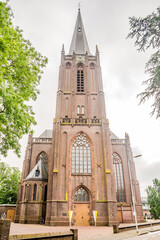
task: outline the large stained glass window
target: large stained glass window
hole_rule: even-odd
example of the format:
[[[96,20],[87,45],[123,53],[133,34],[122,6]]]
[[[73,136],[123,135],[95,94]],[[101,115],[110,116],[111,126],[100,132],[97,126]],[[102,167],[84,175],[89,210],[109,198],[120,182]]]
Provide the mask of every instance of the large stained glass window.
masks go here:
[[[74,141],[72,145],[72,173],[85,174],[91,174],[91,150],[90,145],[85,135],[83,134],[81,134],[77,136],[77,137]]]
[[[117,153],[113,153],[113,161],[114,171],[115,177],[116,191],[117,201],[120,202],[124,202],[126,201],[125,196],[124,182],[123,175],[122,162],[120,157]]]
[[[75,202],[89,202],[89,195],[87,191],[85,189],[81,187],[82,188],[80,188],[75,192],[74,199]]]

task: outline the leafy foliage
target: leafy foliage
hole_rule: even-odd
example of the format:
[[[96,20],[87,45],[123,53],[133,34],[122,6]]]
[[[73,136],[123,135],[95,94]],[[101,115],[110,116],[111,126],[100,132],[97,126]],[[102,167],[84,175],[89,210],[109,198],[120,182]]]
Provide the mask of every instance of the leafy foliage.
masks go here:
[[[140,103],[142,103],[146,100],[150,98],[154,99],[152,106],[152,110],[151,115],[155,114],[157,119],[158,118],[160,117],[160,49],[159,51],[160,45],[160,8],[157,9],[157,13],[153,13],[144,18],[139,18],[131,17],[129,18],[130,30],[131,30],[127,37],[128,38],[136,38],[135,45],[136,46],[138,47],[138,51],[145,51],[149,48],[152,47],[152,49],[156,49],[156,52],[152,54],[148,62],[146,63],[145,72],[149,74],[150,75],[149,79],[142,83],[147,85],[146,89],[141,93],[138,95],[140,98]]]
[[[7,204],[16,203],[17,197],[18,188],[19,182],[21,175],[21,173],[19,169],[14,167],[9,167],[6,163],[2,162],[0,162],[0,204]]]
[[[34,49],[29,41],[24,39],[22,35],[22,31],[17,27],[15,28],[12,23],[12,11],[8,5],[8,1],[4,2],[0,2],[0,154],[6,157],[8,149],[13,149],[19,157],[20,149],[19,139],[25,134],[29,133],[32,125],[36,124],[32,107],[27,104],[28,101],[33,100],[35,101],[39,92],[37,86],[39,85],[42,73],[43,73],[42,69],[46,66],[47,58],[43,56]]]
[[[160,217],[160,182],[159,180],[155,178],[153,181],[153,186],[148,186],[147,190],[146,188],[147,195],[147,199],[148,203],[150,206],[150,211],[152,215],[155,219],[159,219]]]

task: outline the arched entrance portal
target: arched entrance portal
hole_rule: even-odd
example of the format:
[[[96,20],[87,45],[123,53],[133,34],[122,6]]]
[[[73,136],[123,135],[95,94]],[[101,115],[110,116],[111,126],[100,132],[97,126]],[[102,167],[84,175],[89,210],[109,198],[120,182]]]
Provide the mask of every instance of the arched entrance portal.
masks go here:
[[[74,197],[74,225],[89,225],[90,215],[90,200],[88,191],[82,187],[75,192]]]

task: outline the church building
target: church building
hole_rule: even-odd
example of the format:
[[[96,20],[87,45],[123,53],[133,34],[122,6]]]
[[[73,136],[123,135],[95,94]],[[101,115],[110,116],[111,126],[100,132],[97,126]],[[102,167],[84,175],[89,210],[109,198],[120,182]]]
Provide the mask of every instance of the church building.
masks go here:
[[[107,120],[99,53],[97,45],[95,55],[91,54],[88,44],[82,20],[80,9],[79,9],[76,23],[70,47],[69,53],[65,54],[64,46],[62,47],[60,64],[55,117],[53,121],[53,130],[46,130],[38,137],[29,136],[23,166],[22,178],[19,186],[15,220],[18,223],[40,223],[45,222],[46,225],[58,226],[69,225],[69,211],[72,211],[71,225],[95,225],[93,210],[97,213],[96,225],[105,225],[112,226],[113,224],[134,222],[134,213],[133,200],[134,200],[138,222],[143,222],[142,206],[138,181],[137,180],[134,162],[128,134],[125,134],[125,139],[120,139],[109,129],[109,121]]]

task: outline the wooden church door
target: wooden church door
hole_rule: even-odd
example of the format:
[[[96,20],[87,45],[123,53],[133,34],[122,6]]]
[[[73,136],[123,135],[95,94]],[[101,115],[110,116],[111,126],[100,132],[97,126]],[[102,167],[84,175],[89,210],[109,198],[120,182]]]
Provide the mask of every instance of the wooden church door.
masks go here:
[[[89,204],[80,204],[76,203],[78,204],[74,204],[74,225],[89,225],[89,221],[90,217],[89,215],[90,209],[88,208],[90,208]]]
[[[89,225],[90,217],[90,210],[89,195],[87,191],[83,188],[81,186],[76,192],[74,198],[74,209],[73,213],[74,225]]]

